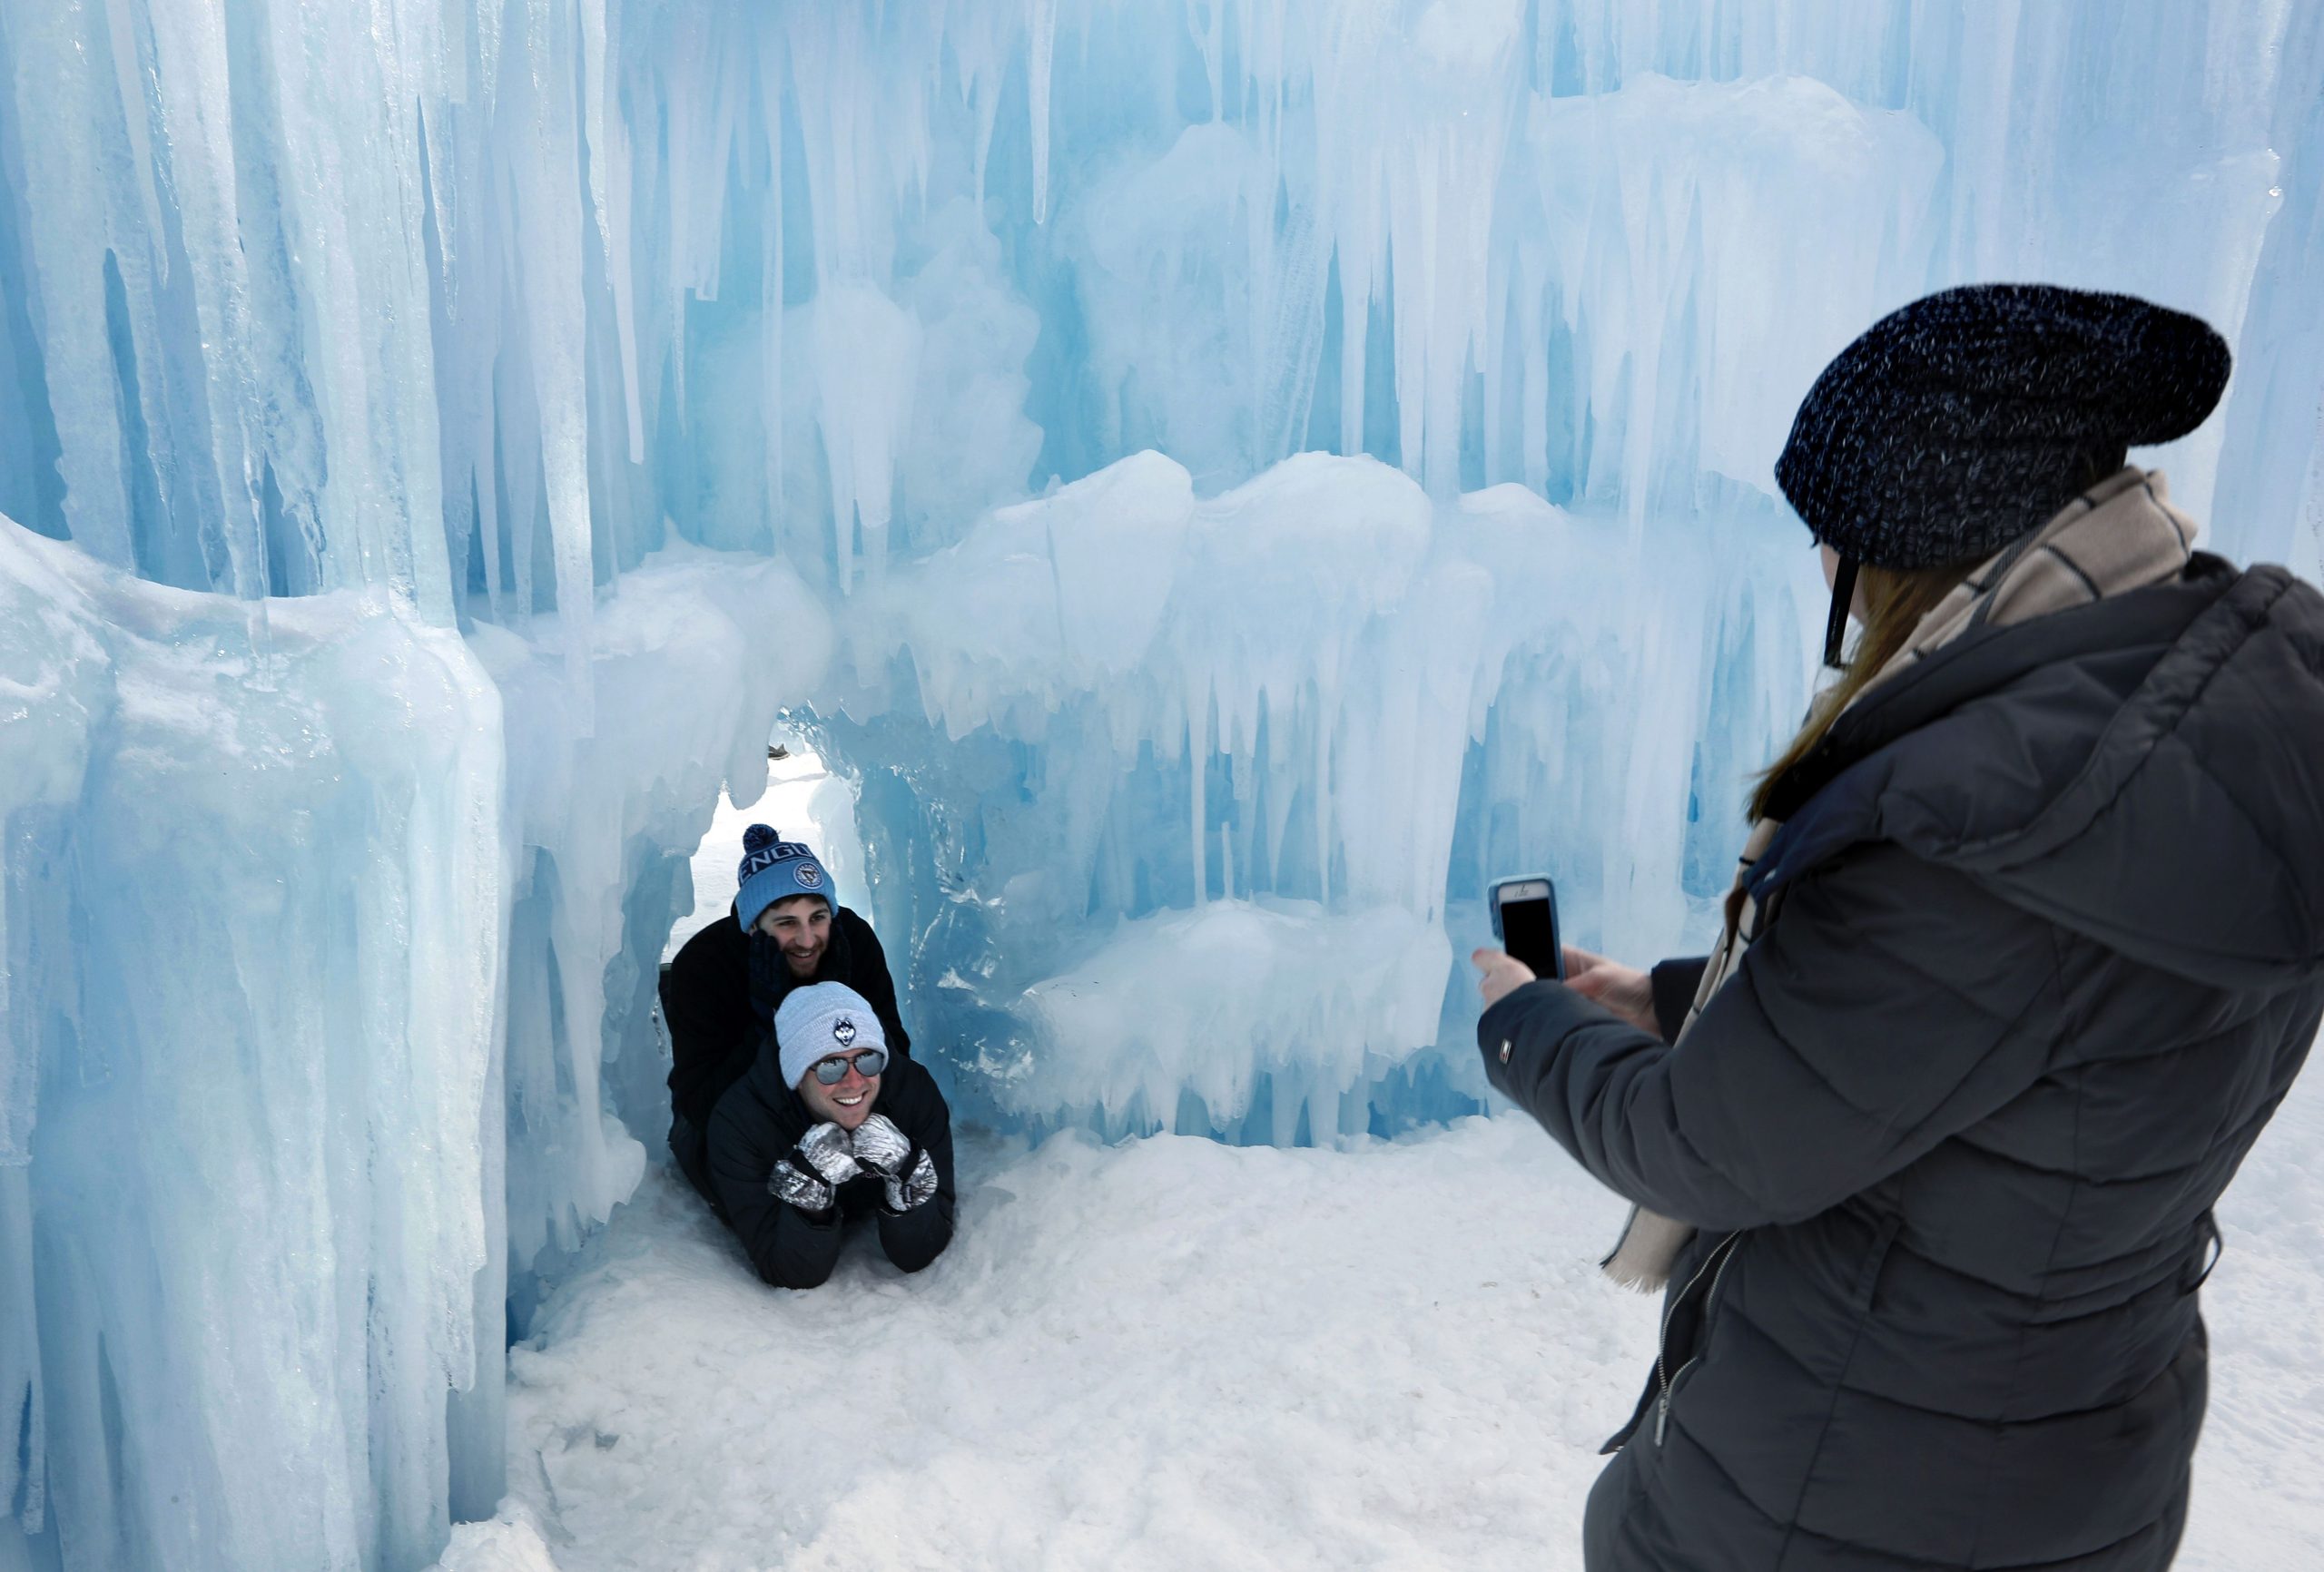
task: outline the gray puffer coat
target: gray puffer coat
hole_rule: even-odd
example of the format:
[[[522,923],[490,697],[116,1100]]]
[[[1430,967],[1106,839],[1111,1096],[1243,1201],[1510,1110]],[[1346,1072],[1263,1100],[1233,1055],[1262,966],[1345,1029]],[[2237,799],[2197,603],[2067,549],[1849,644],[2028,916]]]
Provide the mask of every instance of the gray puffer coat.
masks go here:
[[[1996,1568],[2119,1572],[2167,1567],[2180,1537],[2206,1390],[2206,1342],[2196,1295],[2218,1247],[2210,1211],[2300,1067],[2324,1010],[2324,598],[2283,573],[2200,557],[2181,580],[1961,639],[1870,693],[1780,786],[1782,830],[1752,875],[1762,923],[1739,968],[1676,1049],[1549,982],[1526,985],[1486,1012],[1479,1035],[1490,1075],[1603,1183],[1637,1203],[1699,1227],[1668,1292],[1663,1355],[1590,1502],[1584,1533],[1590,1572]]]

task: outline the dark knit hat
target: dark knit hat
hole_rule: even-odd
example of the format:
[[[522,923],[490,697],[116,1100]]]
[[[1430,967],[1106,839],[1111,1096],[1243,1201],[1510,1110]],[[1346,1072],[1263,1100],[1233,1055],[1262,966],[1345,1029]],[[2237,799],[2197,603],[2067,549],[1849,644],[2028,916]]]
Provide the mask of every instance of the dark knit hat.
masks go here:
[[[1979,285],[1933,293],[1882,319],[1829,363],[1806,397],[1774,474],[1782,491],[1818,540],[1851,562],[1902,570],[1981,560],[2045,522],[2088,485],[2121,465],[2125,448],[2172,440],[2197,427],[2217,404],[2228,378],[2231,356],[2223,339],[2200,319],[2135,298],[2041,285]]]

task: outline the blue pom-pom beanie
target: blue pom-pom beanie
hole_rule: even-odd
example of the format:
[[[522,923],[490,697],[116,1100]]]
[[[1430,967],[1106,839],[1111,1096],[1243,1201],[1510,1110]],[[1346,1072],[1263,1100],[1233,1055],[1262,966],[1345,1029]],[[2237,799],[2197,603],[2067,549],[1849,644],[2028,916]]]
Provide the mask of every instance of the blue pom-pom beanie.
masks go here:
[[[738,870],[737,918],[747,933],[766,908],[783,899],[800,895],[819,896],[836,915],[836,902],[831,891],[831,878],[807,844],[783,840],[773,826],[755,824],[747,827],[743,838],[745,852]]]

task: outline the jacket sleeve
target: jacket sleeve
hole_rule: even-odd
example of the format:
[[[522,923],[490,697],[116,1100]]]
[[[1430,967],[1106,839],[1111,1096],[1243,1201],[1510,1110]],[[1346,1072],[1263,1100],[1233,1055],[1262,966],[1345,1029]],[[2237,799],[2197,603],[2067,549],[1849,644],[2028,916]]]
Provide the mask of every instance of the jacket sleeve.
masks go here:
[[[929,1153],[937,1175],[938,1188],[931,1199],[899,1216],[881,1211],[878,1227],[882,1249],[893,1264],[905,1272],[916,1272],[931,1263],[948,1245],[954,1230],[956,1201],[953,1148],[948,1106],[931,1081],[927,1086],[928,1107],[907,1132],[913,1143]]]
[[[850,938],[855,989],[866,998],[881,1023],[891,1050],[904,1056],[910,1056],[910,1038],[901,1019],[897,991],[881,945],[869,923],[857,917]]]
[[[842,1234],[840,1209],[835,1205],[821,1217],[812,1216],[779,1199],[768,1187],[775,1161],[784,1154],[772,1150],[776,1136],[735,1114],[728,1098],[723,1098],[712,1122],[709,1138],[709,1170],[730,1223],[761,1279],[776,1287],[810,1289],[827,1282],[840,1254]],[[746,1090],[738,1083],[728,1097],[741,1097]]]
[[[672,1046],[672,1067],[668,1076],[674,1111],[706,1132],[720,1094],[736,1076],[730,1061],[753,1050],[756,1037],[749,1008],[739,933],[733,941],[707,928],[689,939],[660,978],[659,996]]]
[[[2048,1067],[2061,1013],[2058,937],[2050,926],[1984,892],[1963,876],[1884,844],[1850,851],[1791,886],[1737,972],[1711,1000],[1682,1046],[1669,1047],[1553,983],[1529,983],[1488,1009],[1478,1029],[1490,1080],[1525,1108],[1598,1179],[1628,1199],[1686,1223],[1721,1231],[1804,1220],[1876,1184],[2027,1090]]]

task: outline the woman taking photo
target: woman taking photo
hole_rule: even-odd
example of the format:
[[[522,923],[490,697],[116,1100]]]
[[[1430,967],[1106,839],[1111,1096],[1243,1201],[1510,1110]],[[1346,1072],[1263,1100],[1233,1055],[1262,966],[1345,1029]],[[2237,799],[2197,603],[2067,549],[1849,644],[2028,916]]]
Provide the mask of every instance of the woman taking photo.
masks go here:
[[[2125,452],[2192,431],[2220,398],[2230,357],[2204,323],[2137,300],[2043,287],[1990,286],[1932,295],[1880,321],[1827,368],[1801,408],[1776,477],[1820,545],[1834,593],[1827,661],[1857,621],[1853,653],[1751,800],[1753,823],[1716,955],[1641,972],[1569,950],[1569,985],[1542,981],[1500,952],[1480,951],[1487,1072],[1594,1175],[1640,1208],[1610,1267],[1632,1282],[1668,1282],[1659,1359],[1590,1502],[1583,1533],[1590,1572],[2014,1567],[2114,1572],[2166,1567],[2181,1536],[2207,1376],[2197,1292],[2219,1246],[2210,1210],[2296,1075],[2324,1012],[2324,599],[2279,567],[2241,571],[2192,548],[2196,526]]]

